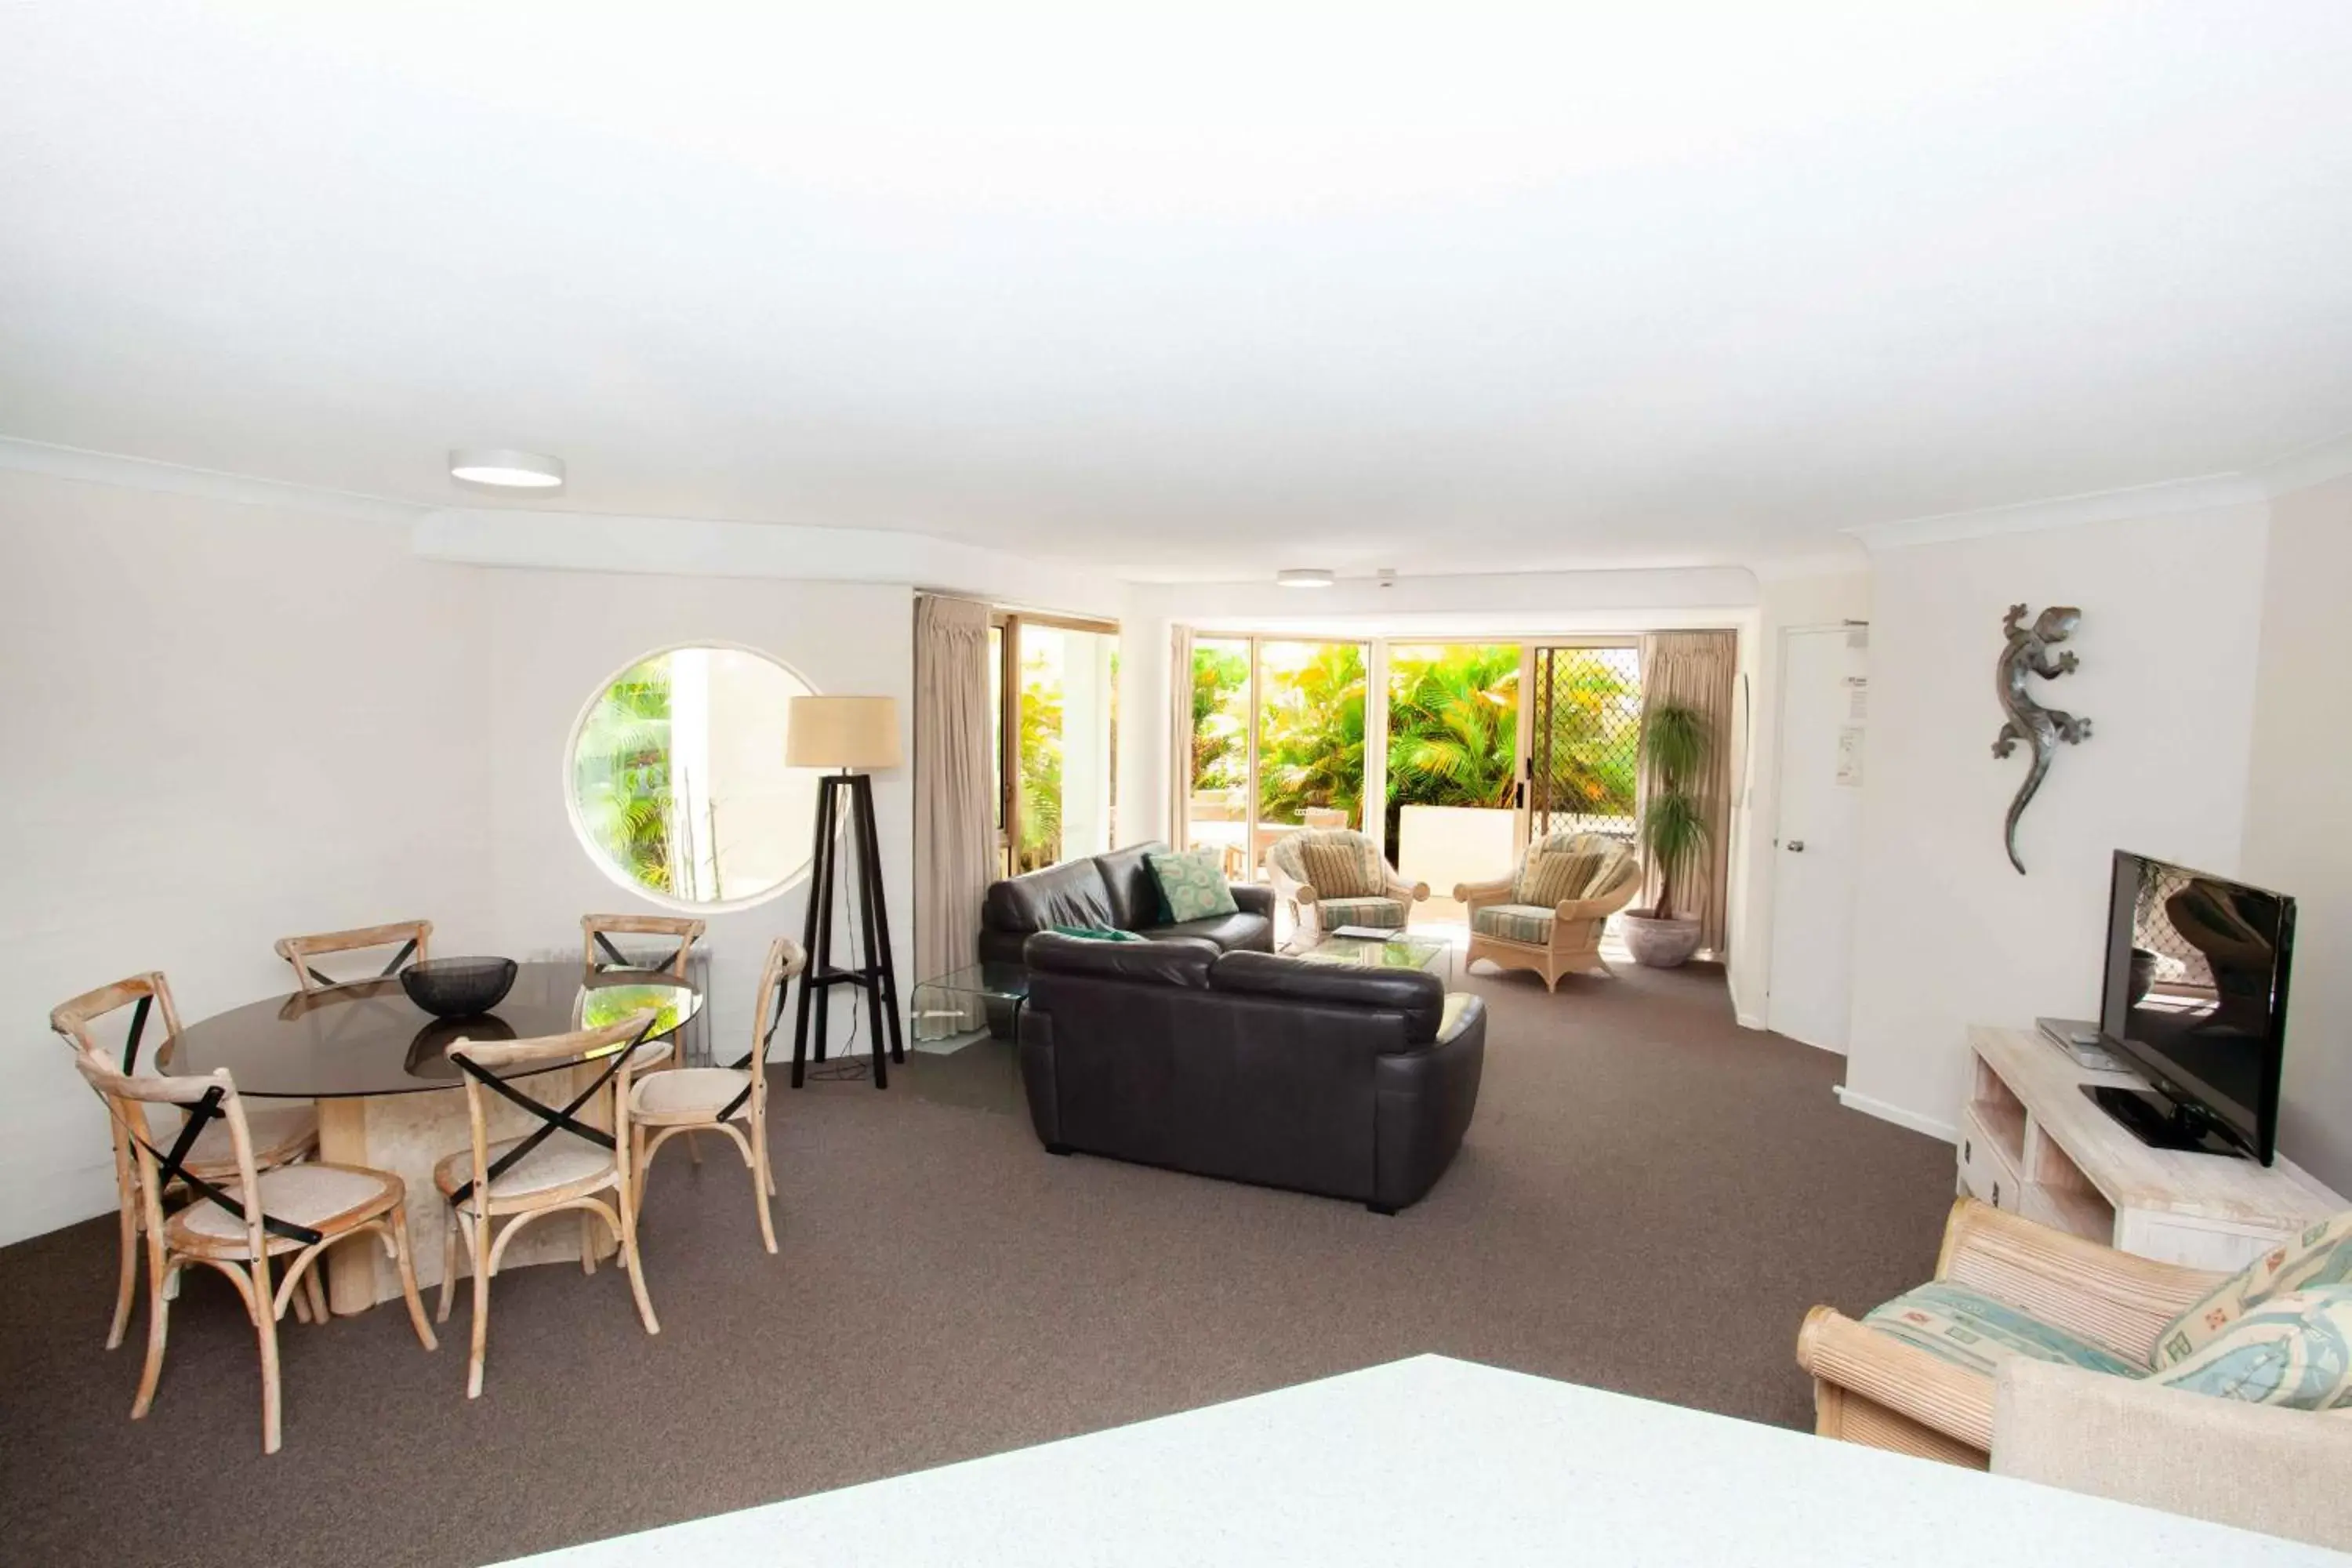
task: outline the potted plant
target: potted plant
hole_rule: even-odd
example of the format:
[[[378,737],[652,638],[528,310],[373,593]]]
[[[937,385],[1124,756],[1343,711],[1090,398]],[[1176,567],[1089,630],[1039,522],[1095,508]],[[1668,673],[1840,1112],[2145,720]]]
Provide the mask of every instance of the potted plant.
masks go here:
[[[1670,701],[1649,708],[1643,717],[1641,746],[1651,785],[1638,828],[1638,840],[1657,877],[1657,896],[1652,908],[1627,910],[1623,917],[1628,948],[1637,962],[1651,967],[1674,967],[1687,962],[1698,945],[1701,923],[1695,918],[1678,918],[1672,908],[1672,888],[1677,877],[1705,847],[1710,834],[1702,805],[1692,788],[1714,744],[1707,718],[1696,709]]]

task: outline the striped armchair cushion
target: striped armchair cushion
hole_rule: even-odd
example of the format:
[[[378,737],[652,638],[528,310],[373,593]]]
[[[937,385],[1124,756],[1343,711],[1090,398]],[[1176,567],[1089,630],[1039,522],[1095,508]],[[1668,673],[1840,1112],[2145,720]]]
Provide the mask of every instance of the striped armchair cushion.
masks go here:
[[[1482,907],[1475,911],[1472,929],[1475,934],[1500,940],[1537,945],[1549,944],[1556,920],[1552,908],[1520,904],[1503,904]]]
[[[1286,838],[1284,846],[1293,847],[1300,872],[1299,879],[1315,889],[1318,901],[1379,897],[1386,891],[1385,861],[1370,838],[1351,829],[1307,830]]]
[[[2103,1347],[2033,1318],[2000,1300],[1952,1281],[1936,1281],[1919,1287],[1871,1310],[1864,1321],[1866,1326],[1950,1363],[1990,1376],[2012,1355],[2072,1364],[2095,1372],[2137,1378],[2145,1371]]]
[[[1530,847],[1514,884],[1513,902],[1549,910],[1561,902],[1601,897],[1618,890],[1638,872],[1638,864],[1627,845],[1604,835],[1579,833],[1552,836]]]
[[[1318,899],[1316,903],[1320,927],[1326,931],[1343,926],[1373,927],[1392,930],[1404,928],[1408,922],[1408,905],[1401,900],[1382,898]]]

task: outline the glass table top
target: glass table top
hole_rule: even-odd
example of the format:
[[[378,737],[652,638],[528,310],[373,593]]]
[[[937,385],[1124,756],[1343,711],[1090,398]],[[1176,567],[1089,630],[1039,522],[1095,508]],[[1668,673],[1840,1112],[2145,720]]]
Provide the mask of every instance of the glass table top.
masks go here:
[[[183,1028],[157,1063],[173,1076],[201,1076],[226,1067],[241,1094],[260,1098],[326,1098],[396,1094],[449,1089],[459,1083],[459,1070],[444,1054],[457,1040],[499,1041],[555,1035],[616,1023],[645,1008],[656,1014],[647,1039],[663,1038],[696,1015],[704,1000],[690,984],[668,973],[610,969],[591,972],[575,962],[520,963],[509,994],[489,1013],[470,1018],[439,1019],[414,1005],[394,976],[250,1004]],[[520,1077],[568,1068],[561,1062],[531,1066],[505,1076]]]
[[[919,982],[917,990],[929,990],[955,995],[1009,1000],[1026,999],[1030,975],[1024,965],[1003,963],[985,963],[974,964]]]
[[[1430,968],[1434,961],[1451,954],[1451,944],[1442,940],[1405,935],[1384,939],[1325,936],[1311,946],[1291,955],[1314,962],[1349,964],[1370,967]]]

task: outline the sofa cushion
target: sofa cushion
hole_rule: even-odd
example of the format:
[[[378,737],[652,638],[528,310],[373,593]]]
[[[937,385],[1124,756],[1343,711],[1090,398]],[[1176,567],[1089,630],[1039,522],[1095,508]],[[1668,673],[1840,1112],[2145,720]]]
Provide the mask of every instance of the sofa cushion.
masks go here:
[[[1549,942],[1556,917],[1551,907],[1512,903],[1481,907],[1473,915],[1473,930],[1475,934],[1500,940],[1544,946]]]
[[[2159,1335],[2150,1364],[2159,1372],[2186,1361],[2223,1333],[2249,1310],[2285,1292],[2318,1287],[2352,1284],[2352,1211],[2312,1225],[2232,1275],[2177,1318]]]
[[[1408,905],[1402,900],[1389,898],[1353,898],[1327,900],[1318,898],[1314,906],[1321,930],[1327,932],[1342,926],[1362,926],[1393,930],[1404,928],[1408,922]]]
[[[1035,931],[1055,925],[1097,928],[1120,924],[1103,878],[1093,859],[1076,859],[990,885],[983,901],[982,926],[992,930],[1021,932]]]
[[[1209,989],[1211,966],[1221,953],[1210,942],[1189,938],[1154,939],[1133,942],[1101,942],[1077,939],[1043,931],[1029,938],[1024,948],[1024,962],[1031,971],[1170,984],[1200,990]]]
[[[1171,923],[1181,923],[1239,912],[1223,872],[1221,855],[1213,847],[1182,852],[1153,853],[1145,857]]]
[[[1435,1038],[1444,1015],[1446,993],[1443,981],[1424,971],[1318,962],[1285,955],[1244,952],[1226,953],[1211,969],[1211,984],[1218,991],[1276,997],[1298,1002],[1345,1005],[1403,1014],[1408,1043],[1424,1043]]]
[[[1124,929],[1139,931],[1165,921],[1169,919],[1147,858],[1151,855],[1168,852],[1169,845],[1158,840],[1124,847],[1091,858],[1102,879],[1113,915],[1110,923]]]
[[[1250,950],[1271,951],[1272,942],[1272,921],[1268,916],[1245,910],[1231,914],[1149,928],[1142,933],[1151,940],[1205,940],[1223,951]]]
[[[1512,902],[1550,909],[1561,902],[1600,896],[1619,887],[1635,864],[1632,852],[1622,841],[1596,833],[1554,834],[1530,847],[1515,880]]]
[[[1925,1284],[1871,1310],[1863,1321],[1866,1326],[1953,1363],[1990,1376],[2004,1360],[2018,1354],[2042,1361],[2065,1363],[2096,1372],[2132,1377],[2144,1376],[2144,1370],[2104,1348],[2032,1317],[2007,1303],[1948,1279]]]
[[[2314,1411],[2352,1406],[2352,1286],[2337,1285],[2277,1292],[2247,1306],[2233,1321],[2189,1356],[2147,1375],[2161,1385],[2246,1402]]]
[[[1382,895],[1386,885],[1385,864],[1369,837],[1350,830],[1306,830],[1289,837],[1295,860],[1303,874],[1300,879],[1315,889],[1318,901],[1367,898]]]

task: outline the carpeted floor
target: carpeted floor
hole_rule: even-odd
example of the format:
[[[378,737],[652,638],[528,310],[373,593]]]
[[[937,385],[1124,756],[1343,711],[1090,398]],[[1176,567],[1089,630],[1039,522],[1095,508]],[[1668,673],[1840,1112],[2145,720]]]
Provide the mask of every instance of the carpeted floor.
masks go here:
[[[648,1204],[645,1252],[662,1334],[641,1332],[620,1270],[519,1269],[496,1283],[485,1396],[466,1401],[463,1297],[436,1355],[421,1352],[396,1304],[321,1328],[285,1327],[285,1449],[261,1457],[253,1343],[226,1284],[198,1278],[183,1292],[154,1413],[130,1423],[144,1310],[122,1351],[100,1348],[114,1270],[110,1218],[0,1250],[0,1517],[8,1561],[30,1563],[472,1564],[1028,1445],[1431,1351],[1785,1425],[1810,1421],[1809,1386],[1790,1360],[1798,1321],[1814,1300],[1863,1309],[1927,1274],[1953,1184],[1949,1147],[1838,1107],[1839,1058],[1733,1025],[1718,970],[1569,981],[1553,999],[1528,976],[1469,978],[1494,1009],[1482,1097],[1464,1152],[1427,1202],[1391,1219],[1347,1204],[1041,1151],[1013,1105],[1011,1064],[992,1047],[914,1061],[887,1094],[850,1082],[776,1092],[782,1256],[761,1250],[740,1163],[664,1154]]]

